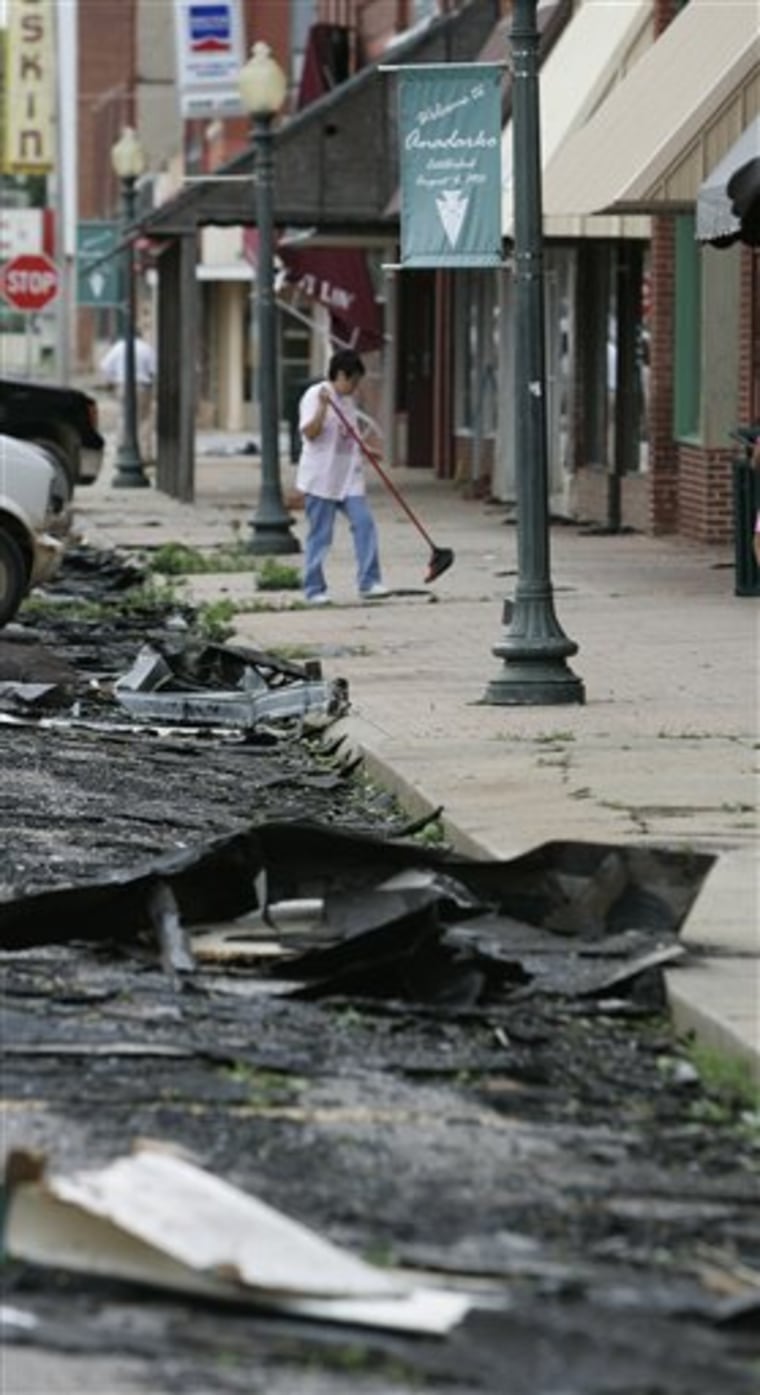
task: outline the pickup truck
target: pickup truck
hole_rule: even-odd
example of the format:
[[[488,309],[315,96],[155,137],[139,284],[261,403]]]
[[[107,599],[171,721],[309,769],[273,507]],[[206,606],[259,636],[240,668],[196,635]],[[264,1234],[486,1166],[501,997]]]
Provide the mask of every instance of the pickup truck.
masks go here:
[[[53,491],[54,507],[59,513],[69,505],[75,486],[90,484],[98,477],[103,462],[104,440],[98,429],[98,408],[96,400],[86,392],[70,387],[2,377],[0,381],[0,432],[34,444],[43,450],[53,467],[55,477]]]
[[[44,451],[7,435],[0,434],[0,628],[12,619],[29,589],[34,585],[48,579],[57,569],[62,559],[64,543],[48,531],[53,501],[54,470]]]

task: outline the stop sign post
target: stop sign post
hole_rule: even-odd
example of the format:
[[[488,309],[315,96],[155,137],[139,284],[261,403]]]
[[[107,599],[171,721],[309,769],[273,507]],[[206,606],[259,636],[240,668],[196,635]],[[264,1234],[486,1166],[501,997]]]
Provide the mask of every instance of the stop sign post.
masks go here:
[[[58,270],[52,260],[44,254],[25,253],[17,256],[4,264],[0,273],[0,295],[17,310],[24,312],[39,312],[57,296],[59,288]]]

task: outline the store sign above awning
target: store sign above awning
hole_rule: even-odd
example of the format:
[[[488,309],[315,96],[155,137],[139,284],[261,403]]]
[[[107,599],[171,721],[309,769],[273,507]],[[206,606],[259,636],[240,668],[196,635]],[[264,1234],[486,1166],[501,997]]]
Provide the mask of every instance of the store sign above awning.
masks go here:
[[[501,265],[501,64],[435,64],[394,69],[398,76],[401,179],[401,263],[403,267],[488,267]]]
[[[244,40],[240,0],[174,0],[177,76],[177,87],[183,119],[234,116],[243,112],[238,86],[238,77],[244,62]]]

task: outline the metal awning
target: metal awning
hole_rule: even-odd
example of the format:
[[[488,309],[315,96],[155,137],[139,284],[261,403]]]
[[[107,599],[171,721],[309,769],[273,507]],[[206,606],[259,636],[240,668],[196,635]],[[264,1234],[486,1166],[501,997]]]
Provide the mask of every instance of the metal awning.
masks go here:
[[[583,127],[568,137],[547,165],[544,181],[544,209],[547,214],[567,215],[606,212],[656,212],[685,210],[695,204],[699,187],[708,172],[760,110],[760,33],[756,0],[691,0]]]
[[[696,236],[699,241],[710,241],[727,238],[734,239],[740,231],[740,221],[733,209],[733,201],[727,186],[733,175],[755,160],[760,165],[760,115],[754,119],[727,153],[713,169],[700,187],[697,200]]]
[[[542,64],[540,71],[540,108],[542,161],[544,170],[568,136],[587,122],[612,89],[653,41],[653,0],[629,0],[616,4],[600,4],[595,0],[583,0]],[[546,219],[545,231],[549,236],[612,235],[649,236],[649,222],[638,218],[635,227],[625,225],[621,219],[596,219],[596,226],[587,226],[582,220]],[[502,132],[502,230],[505,237],[513,237],[513,124],[509,119]]]

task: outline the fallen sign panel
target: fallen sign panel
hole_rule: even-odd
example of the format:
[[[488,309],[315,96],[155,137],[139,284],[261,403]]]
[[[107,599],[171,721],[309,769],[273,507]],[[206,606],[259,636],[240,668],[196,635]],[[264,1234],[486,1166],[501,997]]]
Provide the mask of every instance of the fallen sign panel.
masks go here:
[[[197,655],[167,656],[148,644],[141,649],[131,669],[113,684],[113,696],[135,719],[168,725],[187,723],[200,726],[231,726],[250,729],[262,722],[301,718],[315,712],[334,717],[345,712],[349,703],[345,679],[324,680],[313,666],[298,666],[255,651],[208,645]]]
[[[33,1155],[22,1152],[11,1153],[6,1170],[7,1205],[5,1243],[9,1256],[49,1267],[112,1277],[219,1300],[251,1304],[286,1315],[444,1336],[465,1316],[472,1303],[466,1295],[413,1285],[342,1250],[304,1226],[162,1146],[143,1142],[134,1152],[105,1167],[65,1176],[47,1176]]]

